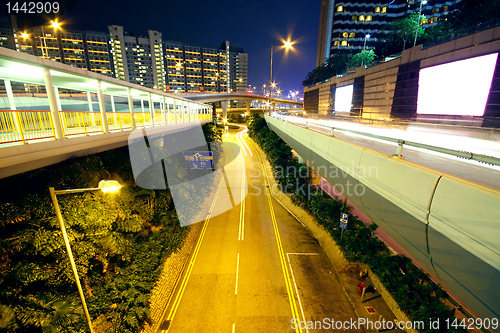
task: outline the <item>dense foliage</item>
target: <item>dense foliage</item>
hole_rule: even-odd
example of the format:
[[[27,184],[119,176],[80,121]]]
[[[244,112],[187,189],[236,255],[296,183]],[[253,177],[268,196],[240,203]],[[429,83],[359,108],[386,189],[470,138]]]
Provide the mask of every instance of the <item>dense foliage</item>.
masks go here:
[[[63,240],[48,191],[48,186],[56,189],[95,188],[101,179],[117,179],[124,187],[117,193],[104,193],[96,191],[57,196],[67,230],[76,264],[88,306],[96,331],[107,332],[138,332],[149,319],[149,303],[152,290],[161,272],[162,265],[166,258],[181,245],[189,227],[180,227],[170,192],[166,190],[148,190],[139,188],[135,183],[129,159],[128,146],[98,154],[68,160],[58,164],[0,180],[1,187],[0,202],[0,332],[88,332],[87,326]],[[210,141],[221,141],[220,131],[212,124],[204,126],[205,137]]]
[[[404,311],[415,321],[423,321],[427,326],[431,317],[434,321],[439,318],[441,330],[432,330],[428,328],[420,332],[459,332],[445,329],[444,319],[453,318],[453,312],[443,302],[445,294],[441,287],[432,282],[427,274],[414,266],[409,258],[401,255],[392,255],[383,242],[376,237],[373,232],[378,227],[374,224],[367,227],[354,216],[350,214],[349,221],[349,230],[344,233],[341,242],[341,230],[338,226],[341,212],[349,212],[350,208],[344,202],[332,198],[321,191],[316,195],[310,195],[304,196],[300,190],[290,195],[295,204],[299,205],[315,217],[318,222],[325,228],[340,247],[348,260],[368,264],[397,302],[400,308]],[[301,173],[289,172],[281,175],[281,170],[293,170],[298,167],[303,168],[308,168],[298,163],[291,153],[291,149],[282,139],[269,129],[263,117],[256,114],[251,117],[248,127],[250,136],[265,152],[274,172],[278,184],[283,189],[285,184],[301,184],[310,180],[308,172]]]
[[[229,123],[244,123],[247,121],[248,117],[246,117],[242,114],[231,112],[233,113],[228,113],[228,114],[227,118]]]

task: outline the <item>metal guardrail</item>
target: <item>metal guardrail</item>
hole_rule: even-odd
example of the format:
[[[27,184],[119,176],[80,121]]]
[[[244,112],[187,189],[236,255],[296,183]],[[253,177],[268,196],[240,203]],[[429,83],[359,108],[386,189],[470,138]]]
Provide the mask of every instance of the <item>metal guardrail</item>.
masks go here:
[[[450,155],[469,160],[472,160],[487,164],[500,166],[500,158],[469,152],[461,151],[433,146],[405,140],[398,139],[362,132],[346,129],[342,129],[331,126],[308,122],[304,121],[304,127],[313,131],[314,129],[309,128],[309,124],[316,126],[325,128],[330,130],[330,135],[333,136],[335,129],[343,132],[347,132],[372,138],[395,143],[398,143],[399,147],[394,155],[400,157],[403,145],[406,145],[414,147]],[[300,126],[297,122],[293,122],[282,119],[281,120]]]
[[[44,110],[36,111],[14,110],[0,110],[0,144],[17,142],[26,143],[31,140],[48,139],[55,139],[56,135],[51,112]],[[87,135],[91,133],[98,134],[104,134],[103,122],[101,112],[81,111],[59,111],[59,116],[61,124],[63,137],[68,137],[78,135]],[[155,126],[160,125],[173,124],[178,122],[183,123],[183,117],[185,117],[185,122],[189,122],[203,120],[208,120],[212,119],[212,114],[178,113],[165,113],[155,110],[153,114]],[[106,112],[106,121],[110,131],[120,131],[132,129],[132,121],[130,112]],[[149,112],[135,112],[134,117],[136,128],[152,126],[151,115]]]

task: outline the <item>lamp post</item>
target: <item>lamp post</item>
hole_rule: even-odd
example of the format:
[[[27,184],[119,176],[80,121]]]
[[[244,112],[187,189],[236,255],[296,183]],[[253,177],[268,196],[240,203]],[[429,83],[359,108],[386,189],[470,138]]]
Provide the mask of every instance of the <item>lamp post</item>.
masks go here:
[[[365,36],[364,43],[363,52],[366,48],[366,43],[369,38],[370,38],[370,34],[366,34]]]
[[[370,34],[366,34],[364,39],[364,43],[363,52],[364,54],[366,47],[366,43],[369,38],[370,38]],[[363,60],[361,66],[365,65],[364,64],[364,61]]]
[[[420,23],[420,19],[422,11],[422,5],[424,5],[428,2],[425,0],[421,0],[420,4],[419,13],[417,20],[416,30],[415,34],[414,45],[413,44],[414,48],[416,46],[416,42],[418,34],[418,30]]]
[[[273,74],[273,51],[274,45],[271,45],[271,51],[270,74],[270,84],[269,103],[269,115],[271,115],[272,97],[272,92],[273,84],[275,85],[273,82],[272,78]],[[283,45],[285,49],[287,49],[291,48],[292,44],[289,40],[282,45],[282,47]],[[276,46],[278,47],[281,46],[281,45]]]
[[[114,191],[118,190],[121,186],[117,181],[111,180],[103,180],[99,182],[98,188],[77,189],[65,190],[56,190],[52,187],[49,187],[49,191],[60,227],[63,237],[68,256],[77,286],[79,294],[90,331],[92,333],[94,333],[89,312],[88,311],[83,291],[81,286],[80,281],[75,263],[64,223],[57,199],[56,194],[64,194],[77,193],[89,191],[102,190],[103,192]]]

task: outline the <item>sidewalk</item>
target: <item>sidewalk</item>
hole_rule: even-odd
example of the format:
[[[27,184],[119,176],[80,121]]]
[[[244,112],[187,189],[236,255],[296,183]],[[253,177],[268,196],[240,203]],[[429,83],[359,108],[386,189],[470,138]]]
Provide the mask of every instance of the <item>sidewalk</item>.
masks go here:
[[[285,194],[278,191],[276,182],[270,173],[271,167],[266,158],[264,153],[257,144],[248,138],[253,148],[261,156],[272,195],[285,209],[310,231],[319,242],[335,268],[333,272],[339,280],[350,303],[359,318],[365,318],[369,325],[364,325],[365,331],[370,333],[377,332],[378,322],[387,324],[381,327],[380,332],[402,332],[405,330],[397,329],[386,329],[392,325],[386,323],[390,321],[395,328],[396,317],[378,290],[371,292],[365,292],[364,299],[361,303],[361,297],[358,293],[359,289],[357,286],[360,281],[364,283],[367,287],[374,285],[368,276],[361,280],[359,274],[362,267],[357,263],[349,264],[340,252],[332,240],[324,229],[318,225],[314,218],[301,208],[293,204],[290,198]],[[320,229],[321,237],[315,237]],[[315,230],[312,230],[312,225]],[[329,240],[325,239],[328,236]]]

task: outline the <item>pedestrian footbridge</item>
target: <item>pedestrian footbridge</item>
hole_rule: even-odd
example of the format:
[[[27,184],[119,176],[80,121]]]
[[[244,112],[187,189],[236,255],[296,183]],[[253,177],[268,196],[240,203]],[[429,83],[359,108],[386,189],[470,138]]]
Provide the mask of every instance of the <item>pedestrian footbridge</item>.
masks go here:
[[[160,130],[165,126],[183,127],[194,122],[212,122],[212,106],[99,74],[12,50],[0,48],[0,80],[4,81],[5,91],[0,94],[0,178],[6,177],[62,161],[71,157],[94,153],[126,145],[129,133],[136,128],[148,128],[148,135]]]

